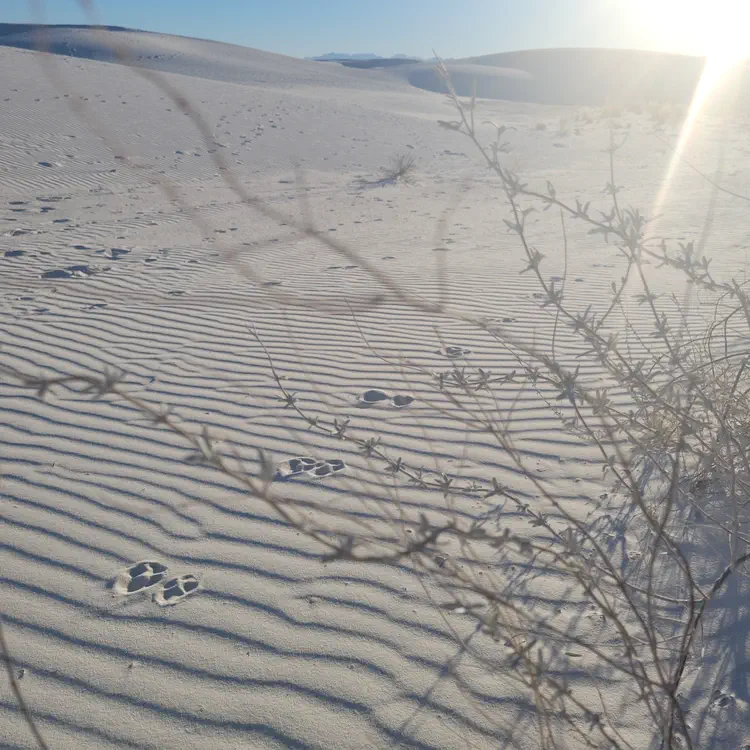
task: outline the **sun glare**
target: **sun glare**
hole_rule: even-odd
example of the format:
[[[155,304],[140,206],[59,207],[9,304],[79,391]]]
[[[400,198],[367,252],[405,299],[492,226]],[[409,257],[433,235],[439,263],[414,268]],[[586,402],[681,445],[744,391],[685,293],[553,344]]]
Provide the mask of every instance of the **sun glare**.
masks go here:
[[[734,62],[750,55],[750,38],[747,33],[750,26],[750,2],[746,0],[632,0],[638,15],[638,21],[646,31],[652,42],[672,51],[679,51]]]
[[[706,57],[706,62],[680,133],[673,157],[665,175],[652,214],[659,215],[667,197],[677,165],[691,139],[697,119],[711,95],[728,77],[730,72],[750,56],[750,0],[632,0],[638,7],[639,21],[648,31],[650,42],[666,50],[698,55]]]

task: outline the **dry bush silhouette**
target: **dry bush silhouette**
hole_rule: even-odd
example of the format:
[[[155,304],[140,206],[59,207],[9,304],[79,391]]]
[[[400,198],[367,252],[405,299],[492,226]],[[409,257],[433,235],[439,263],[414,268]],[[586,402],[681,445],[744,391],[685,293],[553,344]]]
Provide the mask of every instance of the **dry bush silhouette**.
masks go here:
[[[540,307],[552,312],[550,347],[521,340],[496,322],[455,309],[445,299],[426,303],[351,247],[317,230],[312,219],[290,217],[246,191],[218,150],[211,153],[221,177],[247,207],[299,231],[366,270],[383,289],[382,296],[352,301],[351,318],[387,299],[425,316],[471,324],[518,363],[511,373],[473,368],[454,347],[442,347],[453,365],[436,374],[406,359],[386,361],[397,371],[433,386],[429,409],[490,442],[528,482],[534,497],[521,495],[495,478],[485,483],[465,480],[451,470],[413,464],[390,445],[388,437],[361,430],[352,420],[309,414],[298,394],[288,389],[259,331],[250,332],[279,390],[279,412],[294,413],[299,424],[356,447],[381,480],[382,496],[359,498],[365,513],[354,513],[332,501],[322,504],[288,499],[275,480],[276,467],[266,450],[259,450],[257,470],[250,472],[241,457],[204,426],[180,421],[169,409],[129,394],[123,372],[50,376],[1,366],[3,377],[34,390],[40,398],[61,388],[89,398],[116,398],[149,419],[153,426],[179,434],[190,453],[186,460],[230,477],[252,500],[267,504],[282,520],[318,543],[324,559],[407,566],[433,587],[436,608],[472,617],[478,636],[494,644],[494,650],[461,636],[445,617],[462,650],[472,654],[491,677],[502,673],[536,708],[539,747],[563,747],[562,735],[584,747],[634,748],[619,729],[610,692],[644,708],[656,748],[701,748],[700,717],[710,706],[685,705],[685,697],[703,659],[721,659],[722,642],[705,623],[706,612],[748,560],[748,487],[750,483],[750,377],[747,338],[750,322],[750,297],[744,284],[714,279],[709,263],[690,242],[671,242],[651,235],[649,219],[636,208],[622,205],[615,161],[624,143],[613,133],[608,150],[610,210],[594,214],[587,202],[563,198],[552,183],[535,190],[503,163],[506,127],[495,125],[495,138],[485,144],[474,121],[476,101],[461,102],[444,65],[437,63],[458,119],[444,125],[472,143],[483,167],[493,174],[507,210],[502,226],[512,235],[541,296]],[[610,492],[585,498],[585,514],[539,475],[516,443],[510,415],[497,409],[498,394],[532,392],[558,416],[560,429],[597,448]],[[577,308],[566,290],[568,228],[574,224],[584,226],[625,259],[625,272],[612,282],[610,301],[603,309]],[[714,318],[696,330],[679,299],[659,296],[650,283],[647,264],[666,266],[682,274],[688,290],[699,289],[714,300]],[[547,280],[543,256],[531,243],[526,222],[533,211],[557,212],[566,266],[561,282]],[[197,108],[158,73],[134,68],[188,114],[207,143],[212,136]],[[406,502],[387,482],[392,476],[436,498],[429,513]],[[573,691],[568,676],[580,660],[597,689],[597,698]],[[576,616],[568,617],[544,593],[550,577],[575,606]],[[408,179],[416,166],[413,157],[400,156],[384,180]],[[649,325],[629,319],[625,298],[633,295],[650,316]],[[564,341],[580,344],[579,365],[571,368],[558,356]],[[277,294],[278,305],[317,305],[316,301]],[[40,747],[44,745],[14,680],[12,684]],[[714,568],[701,565],[701,544],[715,548]],[[460,506],[465,500],[481,501],[485,511],[471,515]],[[257,282],[262,279],[252,266],[238,264],[238,274]],[[4,638],[0,642],[10,671],[11,661]],[[163,179],[163,189],[176,200],[180,198]],[[362,331],[363,342],[381,356]],[[208,230],[195,216],[197,230]],[[568,133],[563,120],[558,137]],[[128,50],[117,50],[127,63]]]
[[[389,185],[394,185],[400,182],[408,184],[413,182],[417,168],[417,161],[415,156],[407,153],[398,155],[394,157],[391,164],[382,170],[382,175],[379,179],[369,180],[362,178],[357,181],[358,186],[363,188],[374,187],[383,187]]]
[[[406,181],[410,181],[413,177],[416,170],[416,158],[411,154],[402,154],[395,158],[393,165],[386,171],[384,179],[395,182],[401,180]]]

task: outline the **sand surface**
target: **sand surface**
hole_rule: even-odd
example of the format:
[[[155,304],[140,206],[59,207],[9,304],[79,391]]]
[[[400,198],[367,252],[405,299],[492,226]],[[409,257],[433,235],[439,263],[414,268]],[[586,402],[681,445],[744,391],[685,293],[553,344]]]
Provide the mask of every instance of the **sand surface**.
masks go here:
[[[532,488],[488,437],[471,435],[437,394],[430,378],[398,366],[401,357],[440,373],[454,364],[437,350],[446,345],[468,347],[471,365],[508,373],[518,363],[470,324],[419,314],[400,303],[359,265],[246,207],[227,186],[209,152],[219,148],[244,188],[297,219],[306,209],[320,232],[332,234],[423,299],[447,294],[454,310],[497,319],[514,335],[545,344],[552,331],[513,236],[506,233],[498,188],[463,137],[436,124],[454,116],[443,95],[411,86],[400,74],[348,69],[219,44],[131,32],[121,32],[142,66],[157,70],[202,113],[214,136],[211,144],[164,94],[129,68],[112,63],[0,46],[0,362],[27,372],[66,375],[122,368],[130,394],[172,407],[186,423],[209,426],[237,446],[251,473],[258,470],[258,448],[280,462],[301,455],[345,460],[346,472],[324,480],[287,482],[286,494],[372,514],[372,499],[398,500],[411,511],[442,506],[444,498],[417,490],[340,441],[319,435],[280,403],[272,372],[253,331],[261,337],[283,379],[309,413],[350,419],[361,435],[381,436],[395,456],[472,481],[496,477],[533,501]],[[116,400],[53,393],[46,400],[0,379],[0,608],[25,695],[51,748],[538,748],[533,708],[501,671],[487,672],[455,639],[473,634],[471,617],[435,608],[431,583],[402,568],[321,562],[320,550],[217,471],[186,464],[182,441]],[[482,100],[481,117],[510,126],[508,161],[528,179],[604,207],[610,120],[589,108]],[[526,461],[583,515],[601,475],[593,450],[562,430],[553,409],[536,394],[509,389],[496,395]],[[663,233],[701,237],[706,216],[694,207],[714,202],[713,226],[705,248],[718,274],[746,275],[750,235],[733,201],[679,164],[661,208]],[[624,113],[616,125],[631,130],[617,169],[627,203],[651,211],[672,156],[645,115]],[[750,132],[745,125],[707,117],[696,124],[689,159],[712,174],[722,147],[727,187],[750,193]],[[571,226],[568,276],[572,304],[605,303],[622,261],[595,236]],[[148,595],[118,596],[110,583],[128,565],[145,560],[163,563],[174,575],[196,575],[201,589],[176,606],[161,606]],[[0,747],[34,747],[5,681],[0,690]],[[563,272],[558,219],[552,212],[533,217],[529,229],[554,274]],[[635,747],[648,747],[637,705],[623,704],[613,682],[610,703]],[[356,397],[373,387],[416,397],[408,408],[361,410]],[[413,183],[376,184],[394,155],[412,153],[418,164]],[[723,739],[749,741],[739,700]],[[70,30],[56,45],[90,45],[90,57],[102,57],[91,38]],[[747,656],[743,641],[724,671],[738,675]],[[577,691],[593,690],[583,666],[570,672]],[[487,503],[466,501],[457,511],[468,516],[488,511]],[[560,359],[573,364],[578,349],[562,337]],[[653,272],[664,290],[682,289],[674,278]],[[660,137],[676,143],[677,127],[666,125]],[[580,603],[562,600],[560,607],[573,616]]]

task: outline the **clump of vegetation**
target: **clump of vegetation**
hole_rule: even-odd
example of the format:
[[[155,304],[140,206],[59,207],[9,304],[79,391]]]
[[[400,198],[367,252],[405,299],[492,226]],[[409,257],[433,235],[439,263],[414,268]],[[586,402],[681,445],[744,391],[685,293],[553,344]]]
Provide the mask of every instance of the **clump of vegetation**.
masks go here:
[[[416,157],[411,153],[397,155],[390,167],[386,169],[382,180],[389,183],[404,182],[409,182],[413,181],[417,167]]]
[[[416,158],[413,154],[408,153],[398,155],[394,157],[391,164],[382,170],[382,176],[377,179],[368,179],[362,178],[357,181],[357,185],[361,188],[366,188],[383,187],[400,183],[409,184],[414,181],[417,168],[417,162]]]

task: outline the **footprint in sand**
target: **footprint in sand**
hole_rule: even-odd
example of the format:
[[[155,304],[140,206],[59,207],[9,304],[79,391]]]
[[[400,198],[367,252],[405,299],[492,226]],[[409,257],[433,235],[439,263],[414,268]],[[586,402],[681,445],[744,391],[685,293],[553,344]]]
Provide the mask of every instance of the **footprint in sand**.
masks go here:
[[[155,561],[144,560],[133,564],[117,573],[110,586],[116,595],[127,596],[149,590],[161,583],[165,576],[168,566]]]
[[[399,408],[403,408],[409,405],[415,401],[414,397],[410,395],[395,395],[391,400],[393,406]]]
[[[337,459],[319,460],[308,456],[303,457],[295,457],[281,463],[277,467],[275,478],[281,480],[287,480],[294,477],[305,476],[318,479],[340,473],[346,469],[346,465],[343,460]]]
[[[402,408],[409,405],[415,401],[414,397],[409,395],[396,395],[392,396],[380,389],[369,389],[359,396],[357,400],[358,404],[363,407],[369,407],[379,405],[391,405],[397,408]]]
[[[316,465],[317,460],[311,457],[295,457],[282,463],[277,466],[276,475],[277,478],[284,479],[299,475],[312,468]]]
[[[471,354],[471,349],[465,347],[453,345],[454,346],[447,346],[442,349],[436,351],[435,353],[451,358],[456,358],[465,357]]]
[[[130,253],[130,250],[121,248],[111,248],[109,257],[113,260],[117,260],[121,257]],[[97,250],[94,252],[98,254],[103,254],[107,251],[103,249]],[[79,245],[77,246],[73,246],[77,249],[89,249],[84,246]]]
[[[159,606],[171,606],[179,603],[189,596],[197,592],[200,588],[200,582],[197,577],[191,574],[187,574],[170,579],[158,588],[154,594],[153,599]]]
[[[308,470],[307,470],[306,474],[314,478],[318,479],[337,474],[345,470],[346,468],[344,461],[337,459],[328,459],[330,460],[317,462],[315,466]]]
[[[358,402],[362,405],[369,406],[386,402],[390,400],[390,396],[386,392],[379,389],[369,389],[360,396],[358,398]]]
[[[45,272],[41,274],[41,278],[48,279],[67,279],[75,277],[90,277],[94,272],[88,265],[74,265],[64,268],[66,269],[57,269]]]
[[[133,564],[119,571],[108,586],[119,596],[128,596],[153,591],[153,600],[162,607],[177,604],[200,589],[200,582],[194,574],[186,574],[165,580],[166,576],[167,566],[157,561],[145,560]]]

